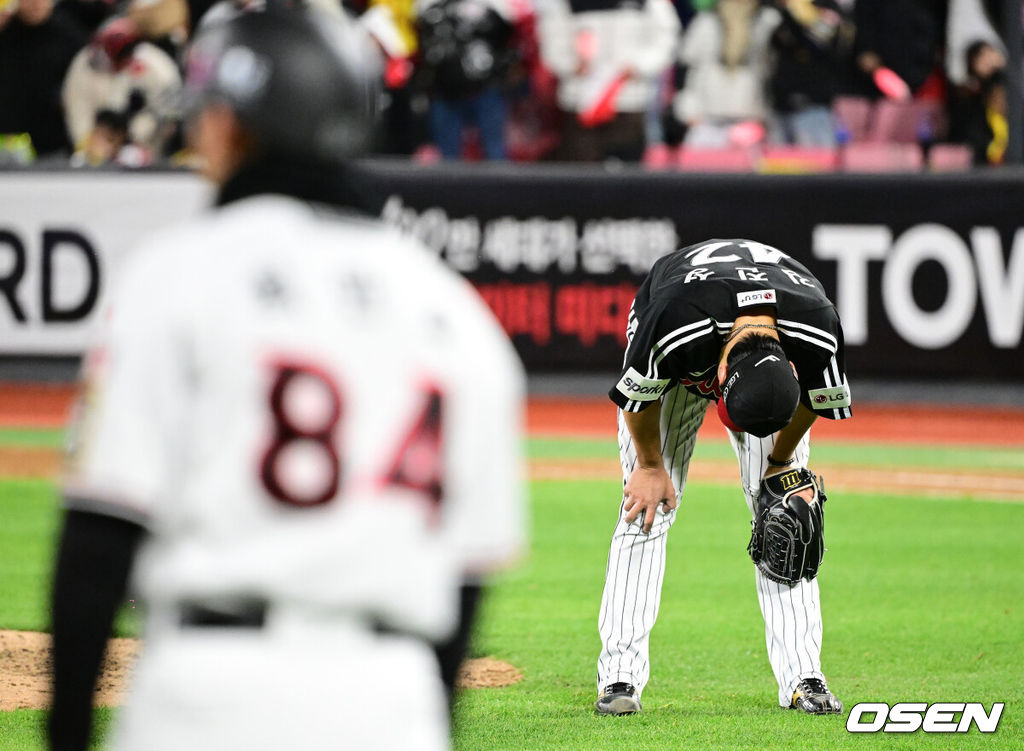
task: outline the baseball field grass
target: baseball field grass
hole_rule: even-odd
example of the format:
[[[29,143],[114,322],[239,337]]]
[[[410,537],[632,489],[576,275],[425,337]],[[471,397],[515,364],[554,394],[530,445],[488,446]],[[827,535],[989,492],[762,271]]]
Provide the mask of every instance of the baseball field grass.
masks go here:
[[[1024,736],[1024,504],[995,496],[934,497],[832,490],[826,509],[827,552],[820,578],[825,625],[823,662],[831,687],[848,708],[859,702],[1006,702],[996,733],[875,735],[848,734],[845,716],[808,717],[776,707],[776,689],[765,653],[763,626],[754,591],[753,570],[745,551],[749,530],[748,511],[729,474],[719,482],[690,483],[668,545],[668,566],[659,621],[652,636],[652,678],[643,696],[644,714],[619,718],[594,715],[597,616],[608,544],[619,502],[619,482],[610,474],[591,479],[544,479],[531,482],[533,550],[520,567],[496,580],[484,608],[473,651],[511,662],[523,672],[525,680],[509,687],[463,691],[456,704],[455,748],[459,751],[502,749],[681,749],[886,748],[1022,749]],[[0,628],[45,630],[48,578],[59,515],[51,481],[0,479]],[[1024,452],[1013,448],[900,446],[823,444],[813,449],[818,461],[852,466],[1024,471]],[[0,712],[0,751],[37,751],[43,748],[42,711]],[[548,460],[607,459],[613,463],[616,451],[610,441],[536,438],[530,442],[531,458]],[[61,441],[58,431],[0,431],[0,445],[56,446]],[[699,445],[695,463],[732,458],[726,443]],[[99,711],[101,737],[115,712]],[[119,631],[129,634],[135,626],[130,619],[120,621]]]

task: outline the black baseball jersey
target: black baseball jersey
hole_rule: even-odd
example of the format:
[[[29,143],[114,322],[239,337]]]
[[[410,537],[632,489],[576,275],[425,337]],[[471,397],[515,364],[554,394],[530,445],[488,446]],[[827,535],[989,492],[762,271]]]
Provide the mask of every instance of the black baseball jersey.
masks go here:
[[[641,286],[629,314],[627,347],[621,377],[608,394],[623,411],[640,412],[677,384],[711,400],[721,397],[716,371],[723,346],[736,318],[749,309],[762,306],[775,307],[780,343],[795,366],[801,388],[801,402],[817,414],[834,420],[850,417],[850,395],[845,372],[842,329],[836,309],[815,277],[802,265],[778,249],[753,241],[740,239],[715,239],[681,249],[659,259]]]

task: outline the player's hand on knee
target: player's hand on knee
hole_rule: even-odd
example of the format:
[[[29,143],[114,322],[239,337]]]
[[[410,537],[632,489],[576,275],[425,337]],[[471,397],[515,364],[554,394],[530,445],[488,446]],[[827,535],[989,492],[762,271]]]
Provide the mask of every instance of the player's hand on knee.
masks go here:
[[[677,505],[676,494],[671,478],[662,465],[650,467],[637,467],[632,473],[624,488],[624,508],[626,512],[625,520],[628,525],[634,523],[637,519],[641,519],[642,530],[645,534],[650,532],[653,525],[658,507],[663,504],[666,511],[675,509]]]

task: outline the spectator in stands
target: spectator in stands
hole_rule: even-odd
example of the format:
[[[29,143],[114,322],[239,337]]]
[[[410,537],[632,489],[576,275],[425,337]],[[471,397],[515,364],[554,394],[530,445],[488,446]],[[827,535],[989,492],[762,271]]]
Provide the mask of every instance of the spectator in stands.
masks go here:
[[[97,167],[123,160],[122,151],[128,143],[128,119],[125,113],[104,109],[96,114],[95,123],[82,147],[72,156],[71,163],[73,167]]]
[[[211,5],[201,18],[196,19],[195,30],[196,36],[211,26],[231,19],[242,13],[252,10],[260,10],[263,6],[263,0],[219,0]]]
[[[411,155],[428,140],[426,120],[427,96],[413,85],[414,59],[418,49],[414,3],[410,0],[371,0],[359,17],[359,22],[375,42],[383,57],[384,85],[381,106],[381,114],[375,134],[372,150],[376,153],[403,155]]]
[[[101,27],[92,40],[73,60],[64,84],[64,100],[68,131],[78,148],[83,148],[90,140],[98,112],[105,109],[121,113],[127,118],[129,140],[138,149],[133,160],[140,164],[147,164],[164,156],[163,148],[174,135],[179,115],[182,83],[177,65],[166,53],[143,39],[140,29],[130,18],[122,17],[113,20]]]
[[[853,33],[852,23],[835,0],[773,0],[781,15],[781,21],[770,39],[776,55],[775,66],[770,78],[769,89],[773,109],[769,131],[770,141],[816,147],[832,147],[837,143],[831,109],[834,97],[839,94],[852,49]]]
[[[483,157],[489,160],[505,159],[504,131],[506,112],[503,84],[514,57],[512,46],[515,14],[508,0],[420,0],[417,6],[418,16],[417,27],[421,52],[423,83],[430,98],[430,124],[433,138],[444,159],[458,159],[462,155],[464,130],[470,127],[477,128]]]
[[[414,0],[370,0],[367,4],[367,13],[377,8],[387,9],[394,23],[403,44],[409,55],[417,52],[418,40],[416,32],[416,13]]]
[[[963,86],[955,87],[950,98],[950,140],[965,143],[973,149],[975,165],[999,164],[1003,161],[1008,141],[1009,131],[1007,121],[1005,73],[1006,59],[1002,52],[987,41],[977,40],[967,48],[965,66],[967,77]]]
[[[856,27],[855,51],[857,65],[861,74],[860,87],[864,94],[877,99],[883,92],[879,85],[878,71],[887,70],[897,74],[914,98],[936,100],[944,99],[945,91],[942,64],[948,0],[857,0],[853,10]]]
[[[674,0],[673,4],[683,28],[687,26],[698,10],[712,9],[716,0]]]
[[[1002,19],[990,17],[991,9],[981,0],[950,0],[946,29],[945,70],[950,83],[954,86],[962,86],[968,83],[969,74],[967,68],[968,50],[973,44],[984,42],[1000,53],[1004,52],[1004,46],[996,28]]]
[[[62,154],[67,156],[71,151],[61,110],[61,88],[69,63],[88,38],[85,30],[63,13],[55,11],[52,0],[20,0],[13,8],[9,0],[7,6],[0,9],[0,134],[27,134],[31,141],[30,150],[40,157]]]
[[[765,95],[767,81],[771,73],[770,58],[772,35],[783,19],[778,9],[761,4],[756,0],[720,0],[713,11],[700,11],[687,28],[680,49],[680,62],[684,71],[679,92],[674,99],[673,112],[676,120],[685,125],[685,142],[693,148],[723,148],[736,140],[737,126],[751,124],[762,130],[767,114]],[[751,128],[745,128],[743,133],[751,133]]]
[[[507,95],[508,111],[505,132],[505,145],[508,158],[517,161],[536,161],[550,157],[559,143],[560,120],[557,102],[557,80],[541,61],[538,34],[539,18],[532,5],[523,3],[519,8],[513,43],[515,50],[515,62],[510,70]]]
[[[268,0],[214,0],[198,17],[191,9],[189,17],[195,19],[195,36],[211,25],[232,19],[241,13],[252,11],[262,11],[266,6]],[[294,0],[297,4],[315,6],[320,10],[328,13],[339,14],[346,12],[357,16],[359,11],[349,7],[347,1],[344,5],[335,0]],[[144,4],[148,0],[132,0]],[[189,8],[193,8],[196,3],[189,3]],[[293,0],[283,0],[289,3]]]
[[[116,0],[60,0],[60,10],[90,34],[111,17],[116,14]]]
[[[125,14],[136,24],[145,40],[161,49],[173,59],[178,60],[181,56],[188,41],[190,21],[188,5],[185,0],[130,0]]]
[[[646,144],[645,114],[657,94],[660,76],[671,65],[680,30],[679,19],[671,2],[664,0],[552,0],[540,15],[540,49],[542,60],[558,79],[558,102],[563,114],[562,142],[558,158],[570,161],[599,161],[609,158],[638,162],[643,156]]]
[[[190,24],[192,29],[192,35],[194,36],[200,22],[208,11],[219,1],[217,0],[187,0],[188,4]]]

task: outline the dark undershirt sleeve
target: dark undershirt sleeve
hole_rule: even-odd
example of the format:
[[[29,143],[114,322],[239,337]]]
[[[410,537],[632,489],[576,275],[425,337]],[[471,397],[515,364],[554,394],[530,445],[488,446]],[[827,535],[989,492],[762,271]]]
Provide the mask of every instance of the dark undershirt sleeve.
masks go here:
[[[459,623],[456,631],[450,639],[434,646],[440,667],[441,676],[446,688],[450,707],[454,693],[458,669],[467,655],[471,630],[482,592],[481,585],[465,583],[461,588]]]
[[[71,510],[66,513],[64,527],[60,541],[52,598],[53,665],[53,703],[48,726],[52,751],[83,751],[87,748],[92,724],[92,697],[102,657],[117,609],[123,600],[132,563],[144,530],[137,524],[105,515]]]

